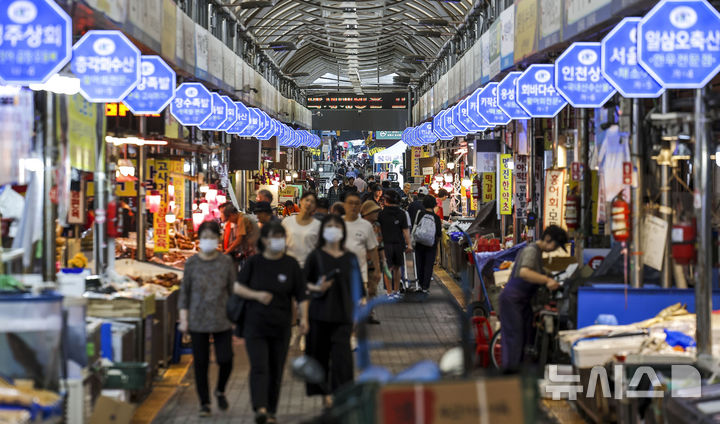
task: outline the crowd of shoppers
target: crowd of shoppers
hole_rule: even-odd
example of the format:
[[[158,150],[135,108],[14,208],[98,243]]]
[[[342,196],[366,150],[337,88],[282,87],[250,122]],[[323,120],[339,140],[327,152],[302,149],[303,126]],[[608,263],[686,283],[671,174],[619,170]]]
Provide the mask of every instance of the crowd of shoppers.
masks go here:
[[[231,203],[222,206],[222,229],[217,222],[205,222],[199,227],[200,252],[187,261],[180,292],[180,331],[191,336],[196,387],[200,402],[200,415],[206,416],[211,414],[208,376],[210,345],[214,344],[219,373],[214,392],[219,410],[229,408],[224,392],[232,370],[232,328],[236,323],[236,336],[244,338],[250,365],[251,403],[258,423],[275,423],[282,379],[294,325],[298,334],[306,337],[305,354],[315,359],[325,370],[326,380],[307,386],[307,394],[322,396],[324,407],[332,407],[332,394],[353,380],[352,335],[359,301],[377,296],[381,281],[390,298],[401,298],[403,270],[414,252],[419,287],[425,292],[429,290],[441,229],[441,217],[436,214],[440,202],[421,186],[413,200],[408,186],[403,189],[357,171],[354,178],[334,179],[326,197],[319,199],[314,191],[304,191],[297,204],[288,200],[281,212],[273,206],[273,194],[267,190],[258,190],[252,216],[239,212]],[[234,323],[227,318],[226,307],[231,296],[241,299],[242,319]],[[413,227],[419,225],[434,234],[433,242],[419,243],[413,236]],[[381,324],[372,314],[367,323]]]

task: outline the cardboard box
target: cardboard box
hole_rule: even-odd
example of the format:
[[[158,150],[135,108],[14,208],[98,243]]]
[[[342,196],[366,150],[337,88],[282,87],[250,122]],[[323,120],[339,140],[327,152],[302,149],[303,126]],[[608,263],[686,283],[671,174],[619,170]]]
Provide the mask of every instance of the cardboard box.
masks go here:
[[[523,385],[519,376],[422,384],[389,385],[382,388],[378,395],[378,424],[413,424],[419,422],[427,424],[448,424],[472,422],[493,423],[524,423],[526,420]]]
[[[93,413],[90,419],[90,424],[129,424],[132,419],[134,411],[133,405],[107,397],[101,395],[98,399],[95,405]]]

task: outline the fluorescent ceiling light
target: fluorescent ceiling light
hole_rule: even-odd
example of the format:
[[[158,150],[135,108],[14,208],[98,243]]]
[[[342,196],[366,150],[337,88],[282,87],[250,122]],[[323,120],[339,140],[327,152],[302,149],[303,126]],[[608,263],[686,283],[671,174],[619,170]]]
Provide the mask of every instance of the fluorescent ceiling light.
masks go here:
[[[106,142],[113,144],[117,146],[125,144],[136,145],[140,146],[147,145],[166,145],[169,143],[164,140],[153,140],[141,139],[137,137],[120,137],[106,136]]]

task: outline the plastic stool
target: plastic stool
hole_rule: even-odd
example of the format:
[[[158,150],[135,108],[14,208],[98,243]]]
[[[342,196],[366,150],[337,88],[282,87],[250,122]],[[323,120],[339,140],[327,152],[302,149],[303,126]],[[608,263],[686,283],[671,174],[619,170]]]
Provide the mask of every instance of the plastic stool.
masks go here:
[[[493,332],[489,321],[486,317],[476,316],[471,319],[475,327],[475,336],[476,346],[475,353],[481,366],[485,368],[489,367],[490,363],[490,342],[493,336]]]
[[[182,346],[182,335],[178,329],[178,325],[176,322],[175,327],[175,340],[173,349],[173,353],[171,363],[176,364],[180,362],[180,357],[185,354],[192,354],[192,349],[188,347],[184,348]]]

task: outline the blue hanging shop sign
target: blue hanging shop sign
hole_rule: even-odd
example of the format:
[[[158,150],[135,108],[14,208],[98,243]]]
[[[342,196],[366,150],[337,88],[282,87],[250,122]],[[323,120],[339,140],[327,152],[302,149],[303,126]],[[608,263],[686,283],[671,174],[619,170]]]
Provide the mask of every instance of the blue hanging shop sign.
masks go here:
[[[159,56],[149,55],[151,56],[141,56],[140,69],[141,76],[140,81],[136,87],[126,96],[123,102],[133,114],[159,114],[169,105],[175,95],[176,81],[176,75],[173,69],[168,66]]]
[[[497,91],[497,95],[498,107],[506,113],[511,119],[529,119],[530,117],[527,113],[516,101],[516,81],[522,74],[523,72],[515,71],[507,74],[507,76],[498,84]]]
[[[533,64],[526,69],[523,73],[516,81],[516,101],[532,118],[551,118],[555,116],[567,105],[567,101],[559,94],[555,88],[554,81],[555,66],[548,64]]]
[[[180,124],[186,126],[197,126],[204,122],[212,114],[213,108],[213,98],[212,93],[205,88],[201,83],[193,82],[183,83],[177,87],[175,97],[171,104],[171,113]]]
[[[491,125],[507,125],[512,119],[503,110],[498,107],[497,93],[498,89],[498,82],[491,82],[481,89],[478,98],[478,102],[477,109],[480,116]]]
[[[219,130],[219,128],[227,119],[227,106],[221,95],[212,91],[212,114],[197,127],[203,130],[212,131]]]
[[[615,88],[607,81],[601,70],[601,43],[589,42],[575,42],[555,61],[555,86],[559,93],[575,108],[598,108],[603,106],[616,92]]]

